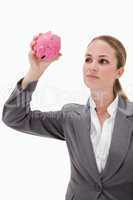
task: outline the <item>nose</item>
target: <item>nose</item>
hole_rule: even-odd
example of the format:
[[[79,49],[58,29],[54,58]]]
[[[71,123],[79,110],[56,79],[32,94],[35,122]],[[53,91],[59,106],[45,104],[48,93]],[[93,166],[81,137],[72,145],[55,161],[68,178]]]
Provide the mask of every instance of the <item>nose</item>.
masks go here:
[[[94,62],[90,64],[88,68],[93,71],[97,71],[98,69],[97,63],[95,62]]]

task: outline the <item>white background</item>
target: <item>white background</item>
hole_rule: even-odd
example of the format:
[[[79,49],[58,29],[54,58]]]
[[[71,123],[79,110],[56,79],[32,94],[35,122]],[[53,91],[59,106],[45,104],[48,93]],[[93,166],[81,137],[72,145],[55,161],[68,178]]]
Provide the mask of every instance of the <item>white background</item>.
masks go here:
[[[41,32],[46,32],[50,30],[61,37],[61,49],[62,57],[56,62],[51,64],[45,73],[40,79],[36,89],[33,94],[31,105],[33,109],[39,109],[43,111],[60,109],[66,103],[72,102],[85,104],[89,95],[89,88],[86,88],[83,82],[82,68],[84,60],[84,55],[87,45],[93,37],[103,34],[108,34],[116,37],[123,43],[127,51],[127,60],[124,74],[120,79],[124,89],[130,100],[133,100],[133,62],[132,58],[133,46],[132,21],[133,15],[131,1],[125,1],[115,0],[109,1],[103,0],[99,1],[79,0],[54,0],[38,0],[31,1],[25,0],[21,1],[13,0],[12,1],[4,0],[0,2],[0,59],[1,63],[0,68],[0,111],[2,115],[3,105],[16,85],[16,82],[25,75],[28,70],[29,65],[28,58],[29,44],[32,40],[33,36]],[[55,199],[60,200],[65,199],[65,194],[70,175],[70,166],[67,148],[65,142],[48,138],[40,137],[18,132],[8,127],[0,120],[0,200],[7,200],[11,199],[16,200],[42,200],[46,199],[51,200]]]

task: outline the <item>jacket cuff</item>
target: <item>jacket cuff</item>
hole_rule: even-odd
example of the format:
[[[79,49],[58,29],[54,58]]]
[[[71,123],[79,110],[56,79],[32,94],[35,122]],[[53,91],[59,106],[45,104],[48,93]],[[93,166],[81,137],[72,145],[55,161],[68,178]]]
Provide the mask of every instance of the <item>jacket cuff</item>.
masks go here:
[[[29,82],[25,89],[22,88],[21,84],[24,78],[23,76],[17,83],[17,90],[21,91],[25,91],[23,90],[27,91],[31,91],[31,92],[35,90],[36,86],[37,86],[38,80]]]

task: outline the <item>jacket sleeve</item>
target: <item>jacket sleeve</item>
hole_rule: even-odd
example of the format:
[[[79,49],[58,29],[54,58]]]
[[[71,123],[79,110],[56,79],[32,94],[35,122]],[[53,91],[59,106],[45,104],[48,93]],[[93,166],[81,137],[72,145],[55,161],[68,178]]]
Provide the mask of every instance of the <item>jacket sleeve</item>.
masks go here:
[[[3,107],[2,116],[2,121],[9,127],[19,131],[22,132],[35,135],[53,138],[62,140],[66,140],[65,139],[63,128],[63,120],[64,116],[63,107],[62,109],[57,111],[53,111],[43,112],[39,110],[34,110],[32,111],[30,107],[30,103],[32,99],[32,94],[34,91],[36,87],[38,81],[33,81],[29,83],[25,89],[22,89],[21,84],[22,81],[24,77],[17,82],[17,83],[15,88],[5,103]]]

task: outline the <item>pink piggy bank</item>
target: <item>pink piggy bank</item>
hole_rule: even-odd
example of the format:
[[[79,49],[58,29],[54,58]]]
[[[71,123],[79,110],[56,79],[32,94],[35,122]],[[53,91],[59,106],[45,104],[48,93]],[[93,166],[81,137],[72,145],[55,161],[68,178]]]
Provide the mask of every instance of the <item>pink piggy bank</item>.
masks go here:
[[[51,31],[48,32],[40,34],[36,41],[35,45],[34,45],[33,49],[37,57],[41,59],[44,59],[48,61],[52,60],[52,59],[57,57],[59,54],[59,53],[61,46],[61,41],[60,37],[54,34],[53,35]]]

